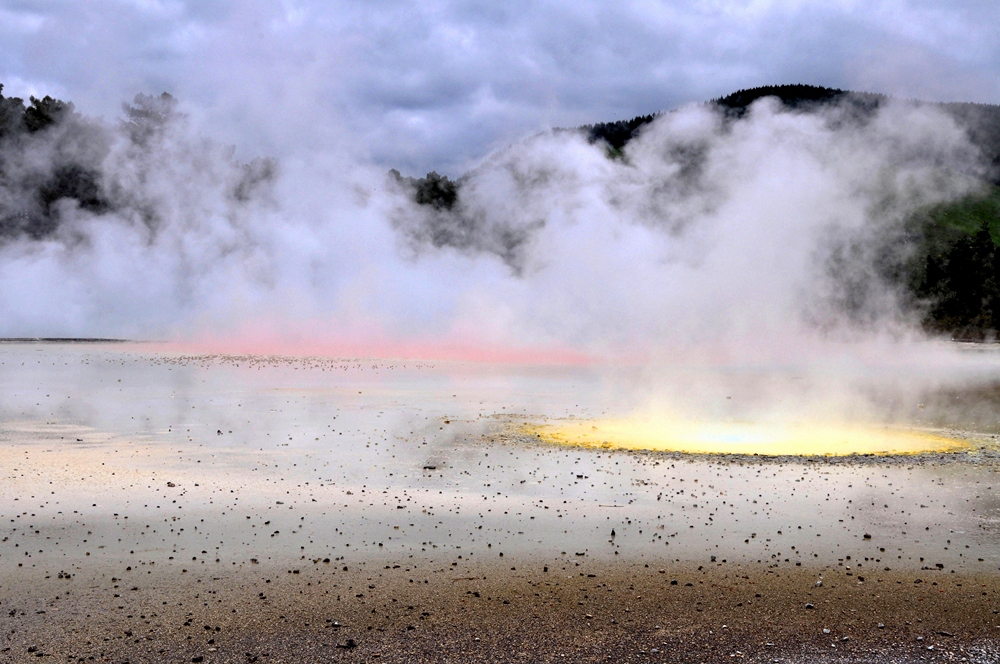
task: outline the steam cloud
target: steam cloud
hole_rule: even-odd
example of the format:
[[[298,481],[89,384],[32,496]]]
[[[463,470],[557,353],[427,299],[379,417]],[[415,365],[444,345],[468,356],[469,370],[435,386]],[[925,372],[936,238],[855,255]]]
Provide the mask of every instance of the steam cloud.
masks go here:
[[[765,362],[814,351],[816,341],[916,335],[894,289],[878,272],[886,251],[906,252],[901,223],[917,209],[973,192],[983,173],[980,154],[954,118],[933,107],[893,102],[863,120],[844,107],[794,113],[764,99],[737,121],[708,106],[691,106],[658,117],[616,158],[575,131],[554,131],[535,136],[489,156],[462,180],[462,196],[452,208],[414,205],[408,186],[360,159],[320,154],[274,162],[239,163],[228,149],[198,135],[176,114],[143,135],[133,124],[70,123],[42,147],[19,155],[5,143],[4,164],[22,163],[27,171],[5,181],[4,206],[26,208],[28,186],[74,164],[94,164],[95,199],[108,205],[52,201],[43,229],[10,231],[0,241],[0,336],[112,336],[185,340],[265,338],[342,347],[359,354],[446,344],[465,347],[534,348],[610,357],[676,357],[695,353]],[[79,154],[82,132],[100,132],[99,153]]]
[[[493,255],[509,267],[508,296],[492,295],[501,306],[517,308],[516,320],[530,331],[542,331],[584,348],[607,350],[641,347],[653,351],[703,342],[735,343],[739,353],[751,339],[762,352],[823,330],[850,334],[906,331],[910,323],[892,286],[878,271],[888,252],[907,252],[902,223],[917,209],[974,191],[983,173],[979,153],[953,118],[930,108],[900,103],[887,104],[870,118],[859,118],[843,106],[805,113],[786,112],[767,100],[755,105],[747,117],[735,122],[710,106],[695,106],[662,116],[627,146],[622,159],[609,159],[601,145],[589,145],[582,135],[556,132],[540,135],[489,157],[461,181],[461,195],[454,206],[399,206],[391,217],[416,257],[440,249],[468,256]]]

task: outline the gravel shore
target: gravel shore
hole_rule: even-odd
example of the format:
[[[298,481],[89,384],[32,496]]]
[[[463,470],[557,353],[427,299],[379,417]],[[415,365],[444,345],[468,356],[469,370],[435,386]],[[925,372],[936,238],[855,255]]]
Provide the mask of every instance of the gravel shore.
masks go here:
[[[619,662],[800,661],[901,662],[931,660],[994,662],[1000,652],[1000,581],[996,575],[966,576],[935,569],[914,573],[876,572],[860,577],[839,567],[807,568],[763,565],[602,563],[580,560],[510,560],[511,564],[475,565],[369,560],[346,571],[336,563],[305,561],[291,569],[260,565],[237,571],[192,571],[180,576],[137,569],[114,575],[32,578],[4,584],[4,641],[0,650],[2,661],[157,662],[555,662],[612,661]]]

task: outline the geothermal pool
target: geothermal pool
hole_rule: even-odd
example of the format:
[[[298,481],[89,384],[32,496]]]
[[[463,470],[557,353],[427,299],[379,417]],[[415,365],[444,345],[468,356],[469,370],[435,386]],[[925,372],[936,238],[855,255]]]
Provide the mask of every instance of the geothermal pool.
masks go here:
[[[606,449],[616,449],[724,455],[795,456],[896,455],[935,452],[950,452],[974,448],[978,441],[944,431],[920,430],[912,427],[861,425],[819,422],[767,423],[733,422],[705,422],[635,417],[618,420],[590,419],[561,420],[542,425],[525,425],[524,431],[544,441],[556,444]]]
[[[967,410],[974,425],[961,430],[934,408],[956,402],[955,393],[896,406],[896,421],[823,429],[810,423],[750,425],[738,418],[702,425],[651,422],[628,415],[648,411],[648,402],[625,388],[637,380],[638,370],[589,367],[520,367],[412,361],[181,354],[144,345],[6,344],[0,346],[0,517],[6,525],[0,545],[0,606],[12,606],[21,631],[7,636],[12,649],[49,631],[68,579],[112,594],[72,602],[60,622],[70,635],[88,610],[146,616],[183,595],[175,610],[209,610],[204,582],[266,595],[286,572],[308,593],[340,573],[341,587],[353,578],[349,597],[363,603],[390,574],[401,574],[397,597],[412,608],[409,590],[422,580],[449,584],[434,591],[440,599],[475,578],[513,584],[525,570],[573,579],[628,572],[626,586],[653,569],[663,584],[682,570],[728,574],[734,569],[807,577],[803,593],[818,579],[858,592],[909,573],[996,580],[1000,562],[1000,462],[988,419],[991,390],[979,388]],[[121,598],[120,577],[137,573],[160,589],[144,599]],[[255,616],[251,595],[218,606]],[[788,455],[803,440],[810,457]]]
[[[1000,515],[999,481],[991,464],[910,462],[904,456],[885,466],[822,463],[812,458],[755,459],[752,454],[820,454],[960,451],[980,456],[995,448],[992,435],[934,429],[748,425],[741,423],[686,425],[608,418],[634,406],[619,395],[624,374],[591,368],[525,367],[309,358],[202,356],[149,352],[142,346],[0,345],[3,455],[0,513],[23,531],[0,546],[0,566],[29,561],[36,567],[137,559],[165,566],[189,552],[213,551],[198,564],[233,563],[283,555],[377,557],[428,553],[468,557],[590,555],[702,560],[711,555],[729,560],[838,561],[848,554],[920,568],[922,559],[975,569],[980,559],[1000,567],[1000,542],[991,521]],[[12,550],[22,536],[47,543],[40,553]],[[952,532],[953,546],[944,546],[926,535],[930,528]],[[642,449],[727,453],[663,456]]]

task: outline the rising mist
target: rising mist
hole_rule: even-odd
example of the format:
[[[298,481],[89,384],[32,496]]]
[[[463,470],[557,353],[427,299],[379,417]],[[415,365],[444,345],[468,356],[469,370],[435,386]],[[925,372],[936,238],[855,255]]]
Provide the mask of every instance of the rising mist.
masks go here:
[[[901,305],[898,285],[885,279],[879,263],[910,251],[904,224],[916,211],[977,192],[988,164],[954,117],[933,106],[889,100],[862,118],[849,103],[793,110],[765,97],[736,119],[714,104],[693,105],[659,115],[619,151],[578,131],[550,130],[491,154],[462,178],[461,199],[453,206],[418,205],[404,180],[359,157],[304,152],[285,160],[236,160],[233,150],[198,134],[170,99],[139,96],[115,124],[78,116],[39,131],[41,141],[4,141],[4,207],[9,220],[0,243],[0,334],[7,336],[103,336],[209,343],[214,347],[382,355],[521,357],[639,362],[770,363],[828,358],[828,348],[923,339],[911,310]],[[38,202],[38,182],[57,178],[70,167],[91,173],[90,196]]]

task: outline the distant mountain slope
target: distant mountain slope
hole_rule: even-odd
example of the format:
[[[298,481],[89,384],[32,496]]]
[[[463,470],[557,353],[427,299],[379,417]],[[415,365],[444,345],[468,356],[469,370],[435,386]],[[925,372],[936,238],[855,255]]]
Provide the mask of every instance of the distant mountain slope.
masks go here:
[[[707,102],[725,109],[727,115],[735,119],[742,118],[751,104],[765,97],[775,97],[786,108],[804,111],[814,110],[835,103],[849,103],[859,116],[873,113],[891,98],[887,95],[798,84],[789,85],[765,86],[742,90]],[[993,166],[988,176],[994,184],[1000,185],[1000,106],[970,103],[947,103],[923,102],[941,109],[954,117],[959,124],[967,130],[973,143],[980,147]],[[624,120],[584,125],[571,130],[584,132],[591,142],[605,141],[612,155],[620,155],[625,146],[662,112]],[[408,186],[413,187],[415,200],[420,203],[450,209],[457,199],[458,182],[433,172],[422,178],[402,178]]]
[[[886,244],[875,249],[878,258],[874,270],[882,279],[899,287],[901,304],[917,316],[928,331],[965,339],[995,339],[1000,337],[1000,142],[1000,106],[986,104],[913,102],[934,107],[951,116],[985,157],[984,187],[981,193],[951,204],[925,210],[908,220],[901,232],[880,240]],[[501,256],[516,272],[520,269],[517,260],[518,251],[529,240],[526,235],[507,228],[482,228],[480,222],[461,213],[462,187],[468,176],[452,180],[433,171],[423,178],[404,177],[394,170],[391,177],[419,204],[433,210],[412,233],[431,246],[488,251]],[[719,107],[730,121],[739,122],[753,103],[766,97],[776,98],[786,109],[807,113],[835,105],[852,121],[864,123],[892,98],[886,95],[805,85],[778,85],[741,90],[706,103]],[[605,143],[609,159],[621,158],[628,143],[639,135],[660,113],[625,120],[587,125],[564,131],[582,132],[591,143]]]
[[[853,93],[837,89],[805,85],[784,85],[780,86],[767,86],[738,91],[708,102],[728,110],[728,115],[737,118],[742,117],[751,104],[764,97],[776,97],[788,108],[805,110],[826,104],[841,101],[846,97],[856,100],[859,106],[872,110],[886,97],[882,95],[862,93]],[[592,142],[603,140],[615,151],[621,151],[628,142],[639,134],[644,126],[654,120],[661,113],[655,113],[626,120],[581,126],[577,129],[584,131]]]

